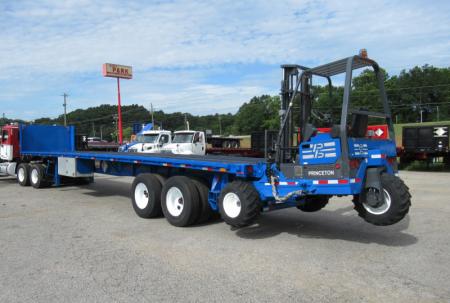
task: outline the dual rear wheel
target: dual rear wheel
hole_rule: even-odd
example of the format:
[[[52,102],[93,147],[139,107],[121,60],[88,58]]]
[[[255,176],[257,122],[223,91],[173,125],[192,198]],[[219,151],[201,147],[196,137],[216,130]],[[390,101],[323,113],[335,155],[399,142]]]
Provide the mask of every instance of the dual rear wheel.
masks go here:
[[[166,179],[159,175],[146,173],[138,175],[135,179],[132,186],[132,202],[134,210],[140,217],[147,218],[157,217],[164,215],[169,222],[175,226],[185,226],[202,223],[209,219],[213,213],[208,202],[208,195],[209,189],[202,181],[188,178],[184,176],[176,176]]]
[[[209,219],[213,213],[208,201],[209,187],[201,180],[184,176],[175,176],[166,180],[158,175],[145,173],[137,176],[134,181],[132,187],[132,204],[135,211],[140,217],[147,218],[159,217],[163,214],[170,224],[180,227],[203,223]],[[227,224],[237,227],[242,227],[253,223],[260,213],[260,205],[259,195],[251,184],[247,182],[235,181],[230,183],[223,189],[219,199],[219,211],[222,217]]]
[[[36,164],[20,163],[17,169],[17,179],[18,183],[22,186],[28,186],[30,185],[35,188],[43,188],[49,186],[49,182],[46,175],[46,167],[42,164]]]

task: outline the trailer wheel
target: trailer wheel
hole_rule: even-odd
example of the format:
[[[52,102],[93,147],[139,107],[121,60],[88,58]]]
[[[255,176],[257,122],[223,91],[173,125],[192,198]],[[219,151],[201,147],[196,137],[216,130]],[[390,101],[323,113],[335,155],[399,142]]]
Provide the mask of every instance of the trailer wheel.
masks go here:
[[[29,176],[30,170],[30,165],[26,163],[20,163],[17,169],[17,180],[20,186],[29,186],[30,184],[30,180]]]
[[[45,166],[41,164],[35,164],[31,166],[29,177],[30,182],[31,186],[37,189],[42,188],[49,186],[49,182],[47,181],[46,176],[45,170],[46,170]]]
[[[297,206],[298,209],[305,212],[315,212],[320,210],[325,207],[328,203],[329,201],[329,197],[327,196],[310,196],[303,199],[305,200],[300,201],[298,205]]]
[[[193,181],[185,176],[175,176],[168,179],[164,184],[161,195],[162,204],[162,208],[164,215],[170,224],[180,227],[191,225],[196,221],[199,216],[199,212],[200,204],[198,191]]]
[[[200,203],[199,212],[199,218],[198,218],[196,223],[200,224],[205,222],[211,218],[213,212],[210,206],[208,201],[209,189],[205,184],[205,183],[201,181],[196,179],[192,179],[193,182],[197,189],[199,196]]]
[[[221,192],[219,199],[219,209],[222,219],[228,224],[235,227],[244,227],[253,224],[259,215],[261,206],[258,192],[257,192],[250,182],[234,181],[225,186],[225,187]]]
[[[162,186],[158,178],[151,174],[145,173],[143,174],[139,174],[134,180],[132,184],[132,192],[131,190],[132,202],[133,208],[138,216],[144,218],[151,218],[161,216],[162,212],[161,207],[161,199],[160,201]]]
[[[364,220],[372,224],[382,226],[395,224],[404,218],[408,212],[411,204],[410,200],[411,196],[408,188],[401,179],[393,175],[383,173],[381,176],[381,181],[383,197],[377,205],[371,205],[366,201],[367,191],[372,190],[372,195],[375,189],[366,189],[366,192],[354,197],[353,201],[355,206],[355,209]]]

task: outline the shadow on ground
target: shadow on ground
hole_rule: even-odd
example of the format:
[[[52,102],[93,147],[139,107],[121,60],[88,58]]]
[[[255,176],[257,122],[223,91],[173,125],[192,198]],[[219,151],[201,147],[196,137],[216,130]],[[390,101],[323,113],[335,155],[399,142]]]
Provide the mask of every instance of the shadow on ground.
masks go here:
[[[332,239],[363,243],[364,244],[376,243],[381,245],[390,246],[408,246],[417,243],[418,239],[414,236],[404,232],[408,228],[410,221],[410,217],[406,216],[403,220],[396,224],[391,226],[374,226],[364,221],[360,218],[354,215],[346,214],[353,210],[353,206],[349,206],[335,210],[328,210],[324,209],[316,213],[296,213],[293,209],[280,211],[271,213],[262,214],[256,225],[236,230],[236,234],[240,237],[248,239],[263,239],[277,236],[283,233],[291,234],[301,238]]]
[[[263,239],[277,236],[284,233],[291,234],[301,238],[332,239],[363,243],[364,244],[376,243],[381,245],[390,246],[408,246],[417,243],[418,239],[414,236],[405,232],[408,228],[410,221],[410,217],[406,216],[403,220],[396,224],[391,226],[374,226],[364,221],[357,216],[352,206],[348,206],[333,210],[324,209],[316,213],[304,213],[295,209],[289,209],[271,212],[262,214],[257,224],[247,227],[235,230],[237,236],[247,239]],[[102,197],[117,196],[130,198],[131,183],[116,181],[109,179],[98,179],[92,184],[81,187],[87,189],[83,194],[95,197]],[[223,220],[216,218],[205,223],[191,226],[190,228],[197,228],[206,225],[217,224]],[[59,190],[78,190],[81,186],[67,186]]]

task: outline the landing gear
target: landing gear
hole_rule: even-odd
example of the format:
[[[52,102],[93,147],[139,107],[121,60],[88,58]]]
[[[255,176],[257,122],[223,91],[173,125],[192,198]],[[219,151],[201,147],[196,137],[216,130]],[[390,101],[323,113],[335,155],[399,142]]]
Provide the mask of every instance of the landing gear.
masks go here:
[[[411,204],[410,200],[411,196],[408,188],[401,179],[395,176],[383,173],[381,176],[381,181],[382,189],[368,188],[362,194],[355,196],[353,201],[355,206],[355,209],[362,218],[366,221],[373,224],[382,226],[395,224],[404,218],[408,212]]]

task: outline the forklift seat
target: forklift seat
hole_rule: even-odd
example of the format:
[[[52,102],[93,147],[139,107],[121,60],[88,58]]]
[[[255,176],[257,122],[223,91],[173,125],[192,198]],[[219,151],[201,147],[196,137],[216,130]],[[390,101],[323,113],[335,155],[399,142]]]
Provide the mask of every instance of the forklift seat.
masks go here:
[[[368,122],[369,118],[367,114],[356,113],[352,113],[352,120],[349,132],[349,137],[360,138],[362,138],[366,136],[368,126]]]

